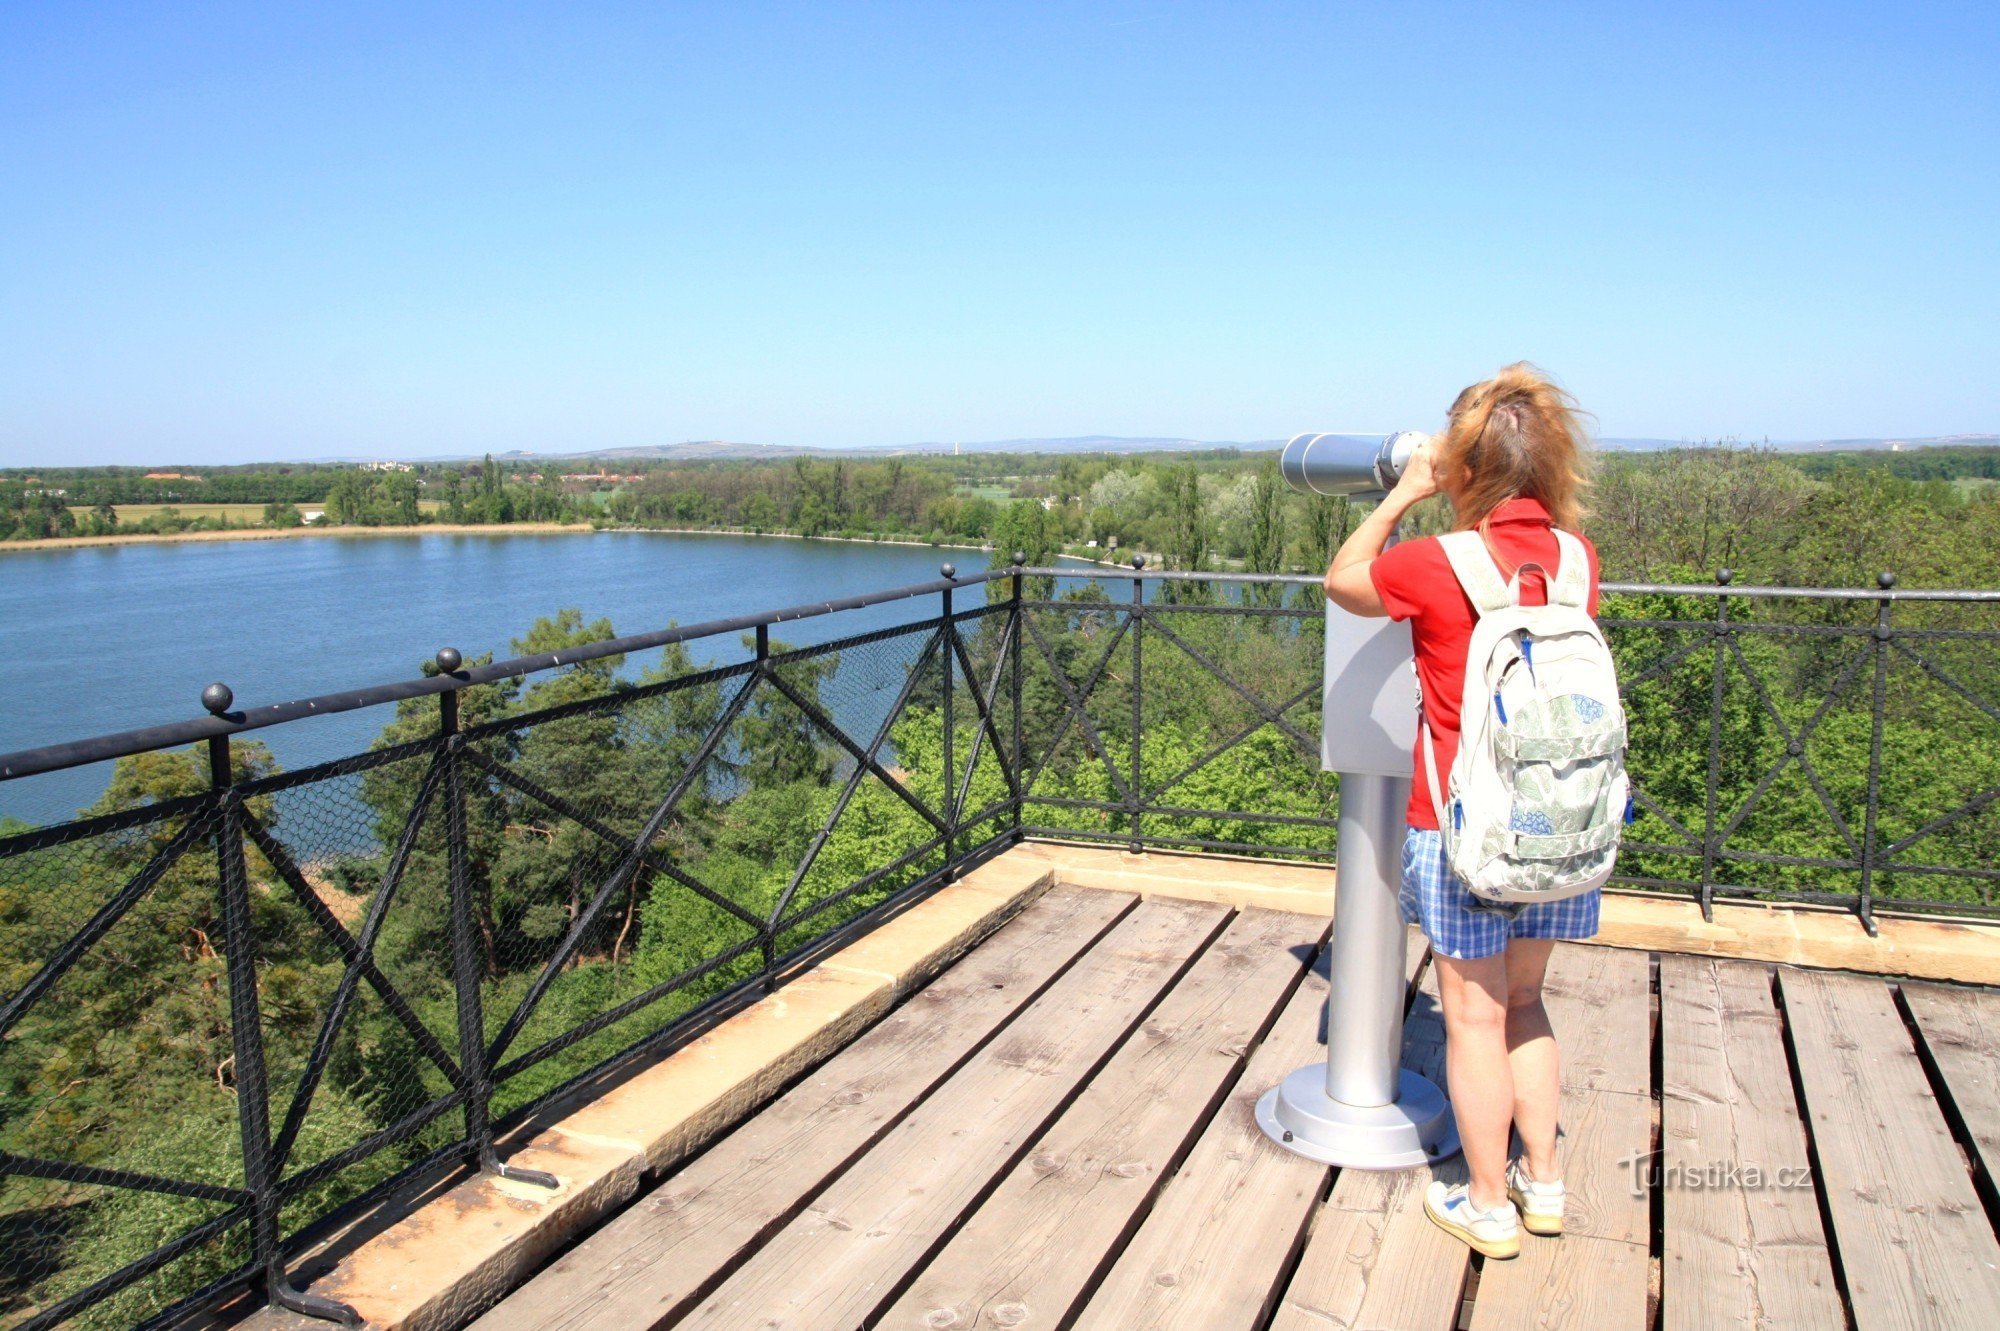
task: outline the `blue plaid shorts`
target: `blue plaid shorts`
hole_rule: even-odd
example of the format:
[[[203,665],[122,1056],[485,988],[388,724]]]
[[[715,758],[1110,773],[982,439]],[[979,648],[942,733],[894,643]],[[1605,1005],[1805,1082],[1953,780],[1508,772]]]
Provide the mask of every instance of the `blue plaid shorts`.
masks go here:
[[[1589,938],[1598,931],[1601,889],[1560,901],[1541,903],[1491,903],[1476,897],[1452,874],[1439,831],[1411,827],[1406,831],[1399,902],[1404,921],[1419,925],[1436,953],[1457,959],[1477,959],[1503,953],[1510,939],[1523,938],[1575,940]]]

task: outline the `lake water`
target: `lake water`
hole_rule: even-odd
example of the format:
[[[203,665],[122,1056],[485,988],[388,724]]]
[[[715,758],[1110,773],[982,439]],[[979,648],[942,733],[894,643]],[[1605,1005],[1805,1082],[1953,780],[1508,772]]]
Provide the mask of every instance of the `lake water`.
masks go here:
[[[148,544],[0,554],[0,752],[201,716],[200,690],[217,679],[233,688],[238,706],[255,706],[412,677],[442,645],[503,658],[536,618],[572,606],[626,635],[933,580],[946,560],[966,573],[986,568],[989,556],[977,550],[727,536],[601,533],[590,535],[415,535]],[[258,731],[287,769],[363,750],[392,714],[377,707]],[[0,812],[35,824],[62,820],[97,797],[109,776],[108,764],[0,783]],[[774,637],[805,645],[937,613],[938,599],[926,598],[777,627]],[[715,661],[734,641],[692,646],[696,660]],[[959,596],[960,607],[982,603],[977,590]]]

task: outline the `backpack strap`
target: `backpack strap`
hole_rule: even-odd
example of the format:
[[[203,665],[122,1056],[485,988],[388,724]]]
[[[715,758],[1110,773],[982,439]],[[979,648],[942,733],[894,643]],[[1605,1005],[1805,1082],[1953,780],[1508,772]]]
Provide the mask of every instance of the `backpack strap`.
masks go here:
[[[1515,593],[1491,557],[1478,531],[1454,531],[1437,538],[1459,583],[1479,613],[1484,614],[1516,605]]]
[[[1429,725],[1427,713],[1419,704],[1420,741],[1429,793],[1440,833],[1449,845],[1454,830],[1447,821],[1446,807],[1435,756],[1436,741]]]
[[[1581,540],[1570,532],[1552,528],[1560,553],[1557,573],[1549,587],[1548,602],[1587,610],[1589,598],[1589,560]]]

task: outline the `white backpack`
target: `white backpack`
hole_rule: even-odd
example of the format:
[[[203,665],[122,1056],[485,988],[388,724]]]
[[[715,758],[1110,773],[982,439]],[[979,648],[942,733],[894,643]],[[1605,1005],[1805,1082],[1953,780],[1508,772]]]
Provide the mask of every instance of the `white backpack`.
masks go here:
[[[1432,734],[1425,719],[1423,754],[1430,790],[1451,869],[1475,896],[1497,902],[1548,902],[1576,896],[1601,886],[1612,872],[1623,827],[1631,816],[1624,718],[1612,656],[1588,609],[1588,559],[1579,538],[1558,529],[1559,565],[1548,585],[1547,605],[1520,605],[1520,575],[1505,581],[1477,531],[1454,532],[1439,539],[1454,572],[1478,612],[1466,663],[1460,743],[1446,789],[1440,789]]]

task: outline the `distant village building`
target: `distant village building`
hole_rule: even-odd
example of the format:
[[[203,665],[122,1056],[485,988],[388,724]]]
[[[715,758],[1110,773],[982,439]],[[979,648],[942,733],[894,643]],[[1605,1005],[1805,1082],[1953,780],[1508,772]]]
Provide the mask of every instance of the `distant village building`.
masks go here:
[[[409,472],[413,470],[412,464],[394,461],[383,460],[362,463],[360,469],[365,471],[382,472]]]
[[[643,474],[614,474],[601,471],[590,473],[572,473],[562,475],[561,479],[564,483],[582,486],[595,486],[636,483],[643,480]]]

